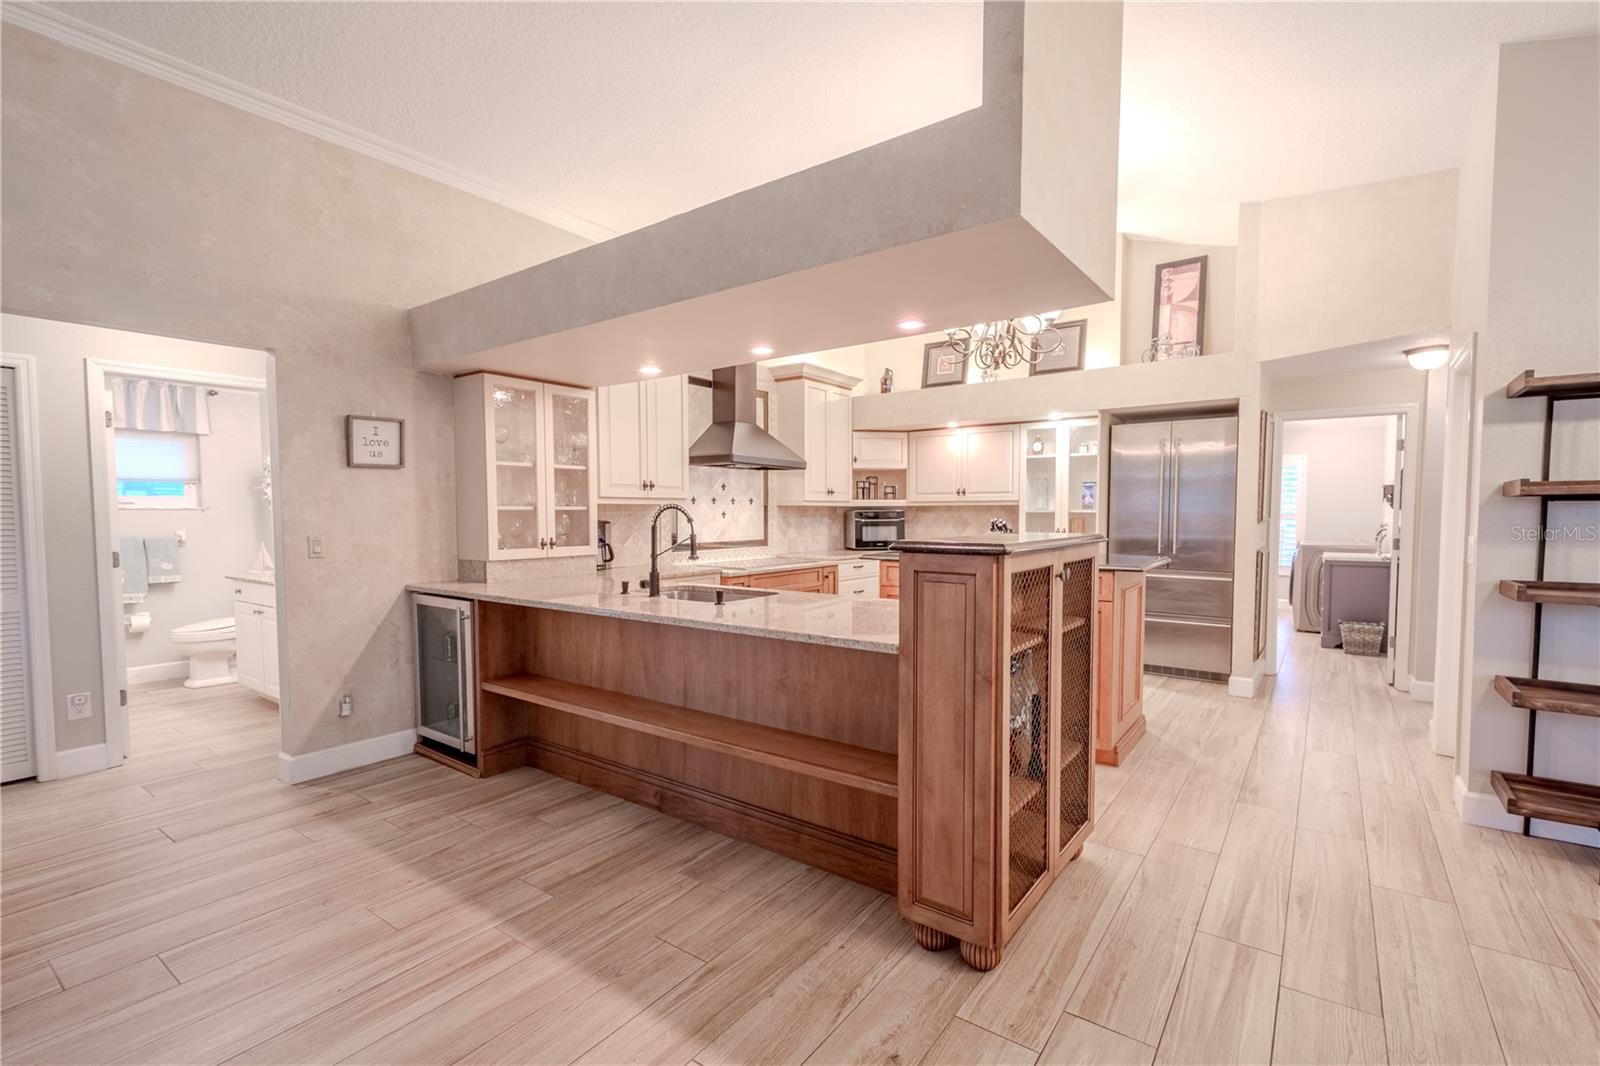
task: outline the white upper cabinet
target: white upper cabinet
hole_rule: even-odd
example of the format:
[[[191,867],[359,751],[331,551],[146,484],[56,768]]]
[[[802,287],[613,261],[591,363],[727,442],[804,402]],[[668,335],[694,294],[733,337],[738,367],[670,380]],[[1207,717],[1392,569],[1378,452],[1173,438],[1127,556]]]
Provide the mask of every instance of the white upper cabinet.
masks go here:
[[[459,557],[482,561],[594,554],[596,544],[596,398],[593,391],[489,374],[474,374],[455,379],[458,539]]]
[[[909,500],[925,502],[944,501],[1016,501],[1019,493],[1019,459],[1018,426],[1007,425],[924,431],[910,434],[910,461],[907,496]]]
[[[770,432],[781,442],[802,456],[808,466],[802,471],[776,471],[770,478],[771,497],[775,502],[850,503],[852,499],[853,442],[851,428],[850,391],[859,379],[809,364],[788,364],[773,368],[774,390],[771,407]]]
[[[858,469],[879,470],[904,470],[908,468],[908,438],[906,433],[892,432],[854,432],[853,437],[853,466]]]
[[[682,499],[688,495],[687,378],[681,375],[672,377],[599,388],[599,496],[602,500],[641,501]]]

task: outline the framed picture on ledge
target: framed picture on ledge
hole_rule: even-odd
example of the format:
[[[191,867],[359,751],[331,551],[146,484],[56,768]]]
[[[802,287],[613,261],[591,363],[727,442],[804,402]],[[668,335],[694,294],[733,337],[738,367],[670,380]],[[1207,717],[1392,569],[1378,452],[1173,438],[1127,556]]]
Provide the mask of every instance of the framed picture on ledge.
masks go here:
[[[963,384],[966,377],[966,360],[957,355],[947,340],[928,343],[925,347],[922,387],[927,388]]]
[[[1029,364],[1029,376],[1083,369],[1086,345],[1087,319],[1064,322],[1058,322],[1053,325],[1060,334],[1061,344],[1053,351],[1041,356],[1037,361]]]
[[[1155,270],[1152,339],[1167,338],[1176,346],[1192,344],[1203,353],[1207,255],[1159,264]]]

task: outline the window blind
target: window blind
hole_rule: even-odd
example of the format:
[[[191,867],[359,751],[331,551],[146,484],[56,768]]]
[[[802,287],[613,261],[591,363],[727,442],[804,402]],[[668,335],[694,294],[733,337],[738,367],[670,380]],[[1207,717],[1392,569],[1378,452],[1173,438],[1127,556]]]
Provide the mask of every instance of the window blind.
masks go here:
[[[1299,544],[1299,517],[1302,506],[1306,460],[1305,455],[1285,455],[1283,464],[1280,489],[1279,552],[1278,567],[1282,570],[1291,567]]]
[[[194,434],[128,430],[117,430],[115,436],[115,476],[120,481],[165,481],[198,482],[200,476],[198,436]]]

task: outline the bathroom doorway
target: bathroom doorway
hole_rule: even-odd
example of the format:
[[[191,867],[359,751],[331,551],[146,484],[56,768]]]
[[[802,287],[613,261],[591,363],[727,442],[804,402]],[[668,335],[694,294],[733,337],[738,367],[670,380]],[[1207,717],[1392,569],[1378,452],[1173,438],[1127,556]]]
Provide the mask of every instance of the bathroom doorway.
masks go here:
[[[269,381],[270,355],[231,348],[153,363],[90,358],[85,365],[85,394],[91,428],[99,430],[90,460],[102,598],[102,651],[108,691],[117,691],[116,706],[107,716],[108,765],[115,765],[116,746],[125,756],[164,751],[249,752],[269,738],[275,753],[280,725],[276,709],[281,695]]]
[[[1382,626],[1380,653],[1386,683],[1409,677],[1413,532],[1407,519],[1416,492],[1407,471],[1407,428],[1416,426],[1416,411],[1406,407],[1371,411],[1294,412],[1280,415],[1273,454],[1277,456],[1269,537],[1272,543],[1270,574],[1279,611],[1288,620],[1287,630],[1314,633],[1323,647],[1343,647],[1342,621]],[[1271,627],[1275,644],[1279,627]]]

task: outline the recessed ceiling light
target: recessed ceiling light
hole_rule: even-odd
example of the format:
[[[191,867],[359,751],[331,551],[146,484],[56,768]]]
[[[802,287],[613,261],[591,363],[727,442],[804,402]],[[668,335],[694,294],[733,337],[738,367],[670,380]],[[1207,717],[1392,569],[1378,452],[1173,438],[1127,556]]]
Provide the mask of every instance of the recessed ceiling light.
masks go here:
[[[1432,370],[1444,366],[1449,356],[1449,346],[1444,344],[1432,344],[1404,350],[1404,354],[1412,367],[1421,370]]]
[[[661,368],[653,364],[648,364],[639,367],[638,371],[641,375],[650,376],[655,376],[661,374]]]
[[[765,345],[758,345],[750,348],[750,353],[758,357],[764,357],[774,355],[774,350],[771,346]]]
[[[1046,417],[1048,421],[1054,422],[1062,420],[1065,416],[1061,413],[1056,411],[1052,411],[1047,413]]]
[[[959,423],[953,420],[946,423],[946,427],[951,429],[958,428]]]
[[[921,320],[913,318],[908,318],[898,322],[898,328],[903,331],[910,332],[918,331],[925,328],[926,323]]]

